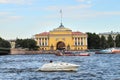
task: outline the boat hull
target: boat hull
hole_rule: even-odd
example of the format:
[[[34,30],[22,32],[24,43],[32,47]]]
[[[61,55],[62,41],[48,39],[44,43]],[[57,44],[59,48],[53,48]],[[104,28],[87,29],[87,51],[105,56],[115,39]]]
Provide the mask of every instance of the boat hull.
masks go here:
[[[42,71],[46,71],[50,72],[59,71],[77,71],[79,66],[79,65],[67,63],[47,63],[49,64],[45,64],[40,68],[37,70]]]
[[[59,53],[55,55],[60,56],[90,56],[90,54],[85,52],[83,53],[78,53],[80,54],[76,53],[72,53],[71,52],[67,53]]]
[[[120,53],[120,48],[109,48],[107,49],[106,49],[95,52],[95,54],[111,54]]]

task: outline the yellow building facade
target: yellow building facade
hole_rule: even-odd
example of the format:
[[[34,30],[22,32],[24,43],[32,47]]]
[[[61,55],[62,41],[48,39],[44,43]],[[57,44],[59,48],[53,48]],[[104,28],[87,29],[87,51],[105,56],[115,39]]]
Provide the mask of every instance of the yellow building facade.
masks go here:
[[[62,22],[61,25],[57,28],[56,28],[51,31],[47,32],[43,32],[35,35],[35,39],[37,43],[37,44],[40,48],[38,49],[43,50],[64,50],[62,49],[67,50],[86,50],[87,48],[87,34],[83,33],[78,31],[74,32],[70,29],[66,28],[62,25]]]

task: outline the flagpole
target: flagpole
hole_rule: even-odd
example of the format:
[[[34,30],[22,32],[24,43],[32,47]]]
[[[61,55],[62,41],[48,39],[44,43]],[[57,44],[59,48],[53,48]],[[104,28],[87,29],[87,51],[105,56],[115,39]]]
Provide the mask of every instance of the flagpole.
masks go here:
[[[62,14],[62,10],[60,10],[61,20],[61,25],[58,27],[64,27],[62,23],[62,16],[63,18]]]
[[[62,23],[62,10],[60,10],[61,18],[61,25]]]

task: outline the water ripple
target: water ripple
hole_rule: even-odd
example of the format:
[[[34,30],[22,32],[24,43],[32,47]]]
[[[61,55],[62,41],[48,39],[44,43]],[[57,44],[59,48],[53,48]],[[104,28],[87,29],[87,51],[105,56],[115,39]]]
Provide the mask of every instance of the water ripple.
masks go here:
[[[0,80],[120,80],[120,54],[92,54],[92,55],[87,57],[83,56],[59,56],[61,57],[53,55],[46,54],[48,55],[43,54],[45,55],[12,55],[0,56]],[[35,70],[37,69],[43,65],[44,63],[48,63],[50,60],[63,62],[67,62],[74,63],[80,65],[80,66],[77,72],[41,72]]]

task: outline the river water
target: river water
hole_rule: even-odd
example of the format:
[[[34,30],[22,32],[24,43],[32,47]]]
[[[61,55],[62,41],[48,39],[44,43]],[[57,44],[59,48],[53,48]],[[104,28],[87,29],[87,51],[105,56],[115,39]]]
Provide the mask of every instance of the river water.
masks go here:
[[[10,55],[0,56],[0,80],[120,80],[120,54],[93,54],[90,56],[56,56],[52,54],[41,54],[37,55]],[[80,66],[77,72],[40,72],[35,70],[37,69],[43,65],[44,63],[48,63],[51,59],[52,60],[56,62],[67,62],[76,64],[80,65]]]

